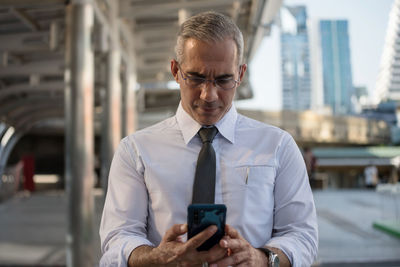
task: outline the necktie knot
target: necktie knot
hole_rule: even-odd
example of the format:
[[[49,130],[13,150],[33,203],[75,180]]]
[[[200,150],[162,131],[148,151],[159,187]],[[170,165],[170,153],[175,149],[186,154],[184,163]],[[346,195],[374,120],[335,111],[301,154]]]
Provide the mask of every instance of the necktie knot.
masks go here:
[[[206,127],[202,127],[198,132],[203,144],[207,142],[210,143],[212,143],[213,140],[218,131],[216,127],[214,126],[207,128]]]

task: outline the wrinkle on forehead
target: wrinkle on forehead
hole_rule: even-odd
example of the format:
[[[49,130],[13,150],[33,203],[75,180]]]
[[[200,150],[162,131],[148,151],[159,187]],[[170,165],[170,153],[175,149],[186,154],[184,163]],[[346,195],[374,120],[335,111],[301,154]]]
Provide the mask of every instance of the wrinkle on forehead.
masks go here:
[[[186,73],[197,73],[209,77],[225,75],[232,75],[238,71],[237,60],[236,45],[232,39],[226,39],[220,42],[206,42],[194,39],[189,39],[185,42],[184,51],[184,60],[181,65]]]

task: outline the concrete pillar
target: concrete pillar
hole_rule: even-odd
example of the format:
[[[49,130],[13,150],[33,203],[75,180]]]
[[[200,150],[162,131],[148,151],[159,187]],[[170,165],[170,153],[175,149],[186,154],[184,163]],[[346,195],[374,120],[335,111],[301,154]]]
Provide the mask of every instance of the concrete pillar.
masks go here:
[[[128,117],[127,111],[127,107],[129,100],[127,99],[128,91],[128,79],[127,62],[123,62],[122,84],[121,93],[121,136],[123,137],[127,135],[128,134],[127,127],[127,115]]]
[[[135,94],[136,80],[136,71],[133,52],[134,49],[132,45],[129,45],[128,48],[129,49],[128,54],[128,58],[125,63],[124,81],[124,85],[122,93],[122,137],[126,136],[132,133],[136,130],[137,120],[136,98]],[[129,41],[132,42],[131,37]]]
[[[8,141],[5,146],[1,149],[0,150],[0,189],[2,186],[2,177],[4,173],[7,163],[9,157],[13,149],[21,137],[21,135],[14,132],[13,132],[9,138]]]
[[[4,123],[0,122],[0,143],[2,138],[2,137],[5,132],[7,129],[7,125]]]
[[[91,44],[91,39],[94,20],[93,6],[90,1],[76,0],[70,2],[66,9],[66,42],[65,101],[66,131],[66,184],[68,203],[68,226],[66,239],[67,243],[67,266],[94,266],[94,201],[92,192],[94,181],[94,105],[94,59]]]
[[[105,139],[103,143],[104,145],[103,152],[102,165],[106,167],[101,175],[102,181],[102,186],[105,191],[107,191],[108,175],[110,165],[115,151],[121,139],[121,86],[120,71],[121,57],[119,41],[118,16],[118,1],[110,1],[110,9],[111,21],[110,30],[111,28],[110,36],[111,42],[110,49],[107,56],[107,81],[105,97],[105,105],[103,110],[105,117],[104,123],[106,124],[105,128],[106,132],[102,133]]]
[[[0,188],[1,190],[2,182],[2,176],[6,166],[8,158],[8,153],[6,152],[10,146],[10,141],[12,138],[15,132],[13,127],[8,127],[6,124],[0,123]]]
[[[191,16],[189,11],[187,9],[181,8],[183,9],[179,9],[178,14],[178,21],[179,25],[183,24],[183,22],[184,22]]]
[[[391,171],[389,181],[390,183],[397,184],[399,180],[398,171],[398,167],[396,165],[392,165],[394,166],[391,166]]]
[[[136,96],[135,89],[137,81],[136,72],[133,62],[136,59],[131,54],[130,57],[129,57],[131,61],[127,63],[126,78],[126,91],[127,89],[126,96],[127,101],[126,106],[126,125],[125,132],[126,130],[126,135],[128,135],[132,133],[136,130],[137,126],[137,117]],[[129,50],[133,50],[133,47],[132,49]]]

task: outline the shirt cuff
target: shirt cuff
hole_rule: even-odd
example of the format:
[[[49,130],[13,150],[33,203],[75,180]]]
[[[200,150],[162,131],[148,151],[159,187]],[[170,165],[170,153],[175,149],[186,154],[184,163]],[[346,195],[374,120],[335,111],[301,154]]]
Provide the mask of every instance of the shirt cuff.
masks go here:
[[[148,240],[144,238],[135,236],[137,237],[131,238],[124,238],[125,240],[121,240],[120,245],[115,245],[109,248],[103,255],[100,261],[100,267],[127,267],[128,259],[132,251],[138,247],[143,245],[148,246],[154,247],[154,245]]]
[[[132,251],[138,247],[143,245],[148,246],[154,247],[154,244],[153,244],[148,240],[144,238],[140,237],[136,237],[133,239],[128,241],[123,244],[122,250],[125,257],[125,262],[127,263],[129,257]]]
[[[298,256],[297,256],[294,248],[290,245],[293,240],[289,240],[288,238],[282,237],[274,237],[265,245],[268,246],[280,249],[288,258],[290,262],[292,267],[300,267]]]

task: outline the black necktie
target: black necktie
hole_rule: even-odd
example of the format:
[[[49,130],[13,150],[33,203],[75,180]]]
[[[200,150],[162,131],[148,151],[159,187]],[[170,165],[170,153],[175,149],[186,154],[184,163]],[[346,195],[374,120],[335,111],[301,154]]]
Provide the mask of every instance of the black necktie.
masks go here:
[[[195,176],[193,187],[193,193],[192,202],[193,204],[206,203],[214,203],[215,197],[215,185],[216,165],[216,161],[215,152],[212,145],[213,140],[218,131],[216,127],[214,126],[209,128],[201,128],[198,132],[203,144],[198,157]]]

